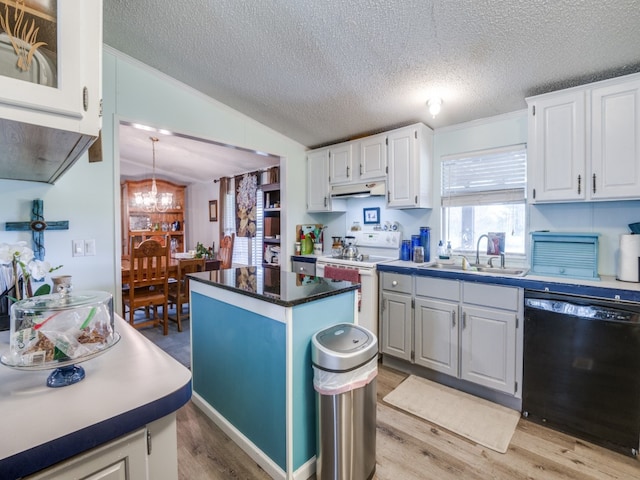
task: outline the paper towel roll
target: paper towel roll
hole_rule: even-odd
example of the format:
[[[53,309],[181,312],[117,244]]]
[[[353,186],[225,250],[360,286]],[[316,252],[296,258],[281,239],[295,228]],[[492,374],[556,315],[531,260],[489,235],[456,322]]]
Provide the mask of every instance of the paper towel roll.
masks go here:
[[[618,269],[618,274],[617,278],[622,281],[635,282],[640,282],[640,235],[634,234],[622,234],[620,237],[620,251]]]

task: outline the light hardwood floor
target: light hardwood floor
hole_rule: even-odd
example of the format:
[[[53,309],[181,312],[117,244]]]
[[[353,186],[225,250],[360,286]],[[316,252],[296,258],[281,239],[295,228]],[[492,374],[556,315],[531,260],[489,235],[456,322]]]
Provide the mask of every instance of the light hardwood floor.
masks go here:
[[[521,418],[507,453],[501,454],[481,446],[385,403],[382,399],[406,378],[406,374],[380,365],[377,380],[377,432],[376,445],[377,467],[375,480],[447,480],[451,479],[496,480],[640,480],[640,461],[572,437]],[[190,402],[178,411],[178,463],[180,480],[258,480],[271,478],[196,407]],[[189,320],[183,323],[183,332],[177,332],[175,323],[171,321],[169,336],[163,336],[160,328],[149,328],[140,330],[144,335],[188,367],[190,359]]]
[[[640,479],[640,462],[636,459],[627,457],[522,419],[519,423],[507,453],[501,454],[481,446],[387,404],[381,399],[406,378],[405,374],[380,365],[377,383],[377,469],[375,478],[379,480],[446,480],[450,479],[541,480],[545,479],[606,480],[616,479],[623,480]],[[180,480],[266,479],[271,478],[259,467],[196,407],[191,402],[178,411],[178,452],[179,476]]]

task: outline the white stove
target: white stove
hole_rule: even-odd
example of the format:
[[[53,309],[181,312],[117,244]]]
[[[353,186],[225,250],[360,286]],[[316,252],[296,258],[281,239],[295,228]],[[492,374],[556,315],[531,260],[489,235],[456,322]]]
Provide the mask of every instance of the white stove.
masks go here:
[[[376,265],[380,263],[393,261],[399,259],[399,252],[402,236],[400,232],[377,231],[371,232],[349,232],[351,236],[355,237],[355,244],[358,250],[358,258],[342,258],[330,256],[321,256],[316,259],[316,276],[345,280],[358,281],[361,285],[358,302],[357,323],[363,326],[378,336],[378,277]]]
[[[317,258],[317,263],[355,266],[359,268],[373,268],[377,263],[393,261],[399,259],[399,252],[402,236],[401,232],[392,232],[382,231],[366,232],[358,231],[356,232],[349,232],[349,236],[355,237],[355,244],[358,250],[358,257],[354,258],[346,258],[330,256],[322,256]]]

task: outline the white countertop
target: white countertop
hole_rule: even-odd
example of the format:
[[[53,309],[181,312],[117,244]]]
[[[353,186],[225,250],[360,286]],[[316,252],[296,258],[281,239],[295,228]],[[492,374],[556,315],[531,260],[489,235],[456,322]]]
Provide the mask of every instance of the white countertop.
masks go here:
[[[6,470],[15,459],[20,463],[25,459],[7,458],[13,456],[24,457],[38,452],[37,446],[45,446],[47,452],[58,449],[65,452],[88,449],[95,445],[76,445],[83,440],[78,434],[103,440],[114,434],[121,435],[131,426],[130,431],[140,427],[137,423],[160,418],[177,409],[175,405],[186,403],[191,394],[191,372],[135,330],[120,317],[116,315],[115,330],[121,334],[121,340],[102,355],[80,364],[86,371],[86,378],[76,384],[59,388],[46,387],[46,380],[51,371],[22,371],[0,365],[0,410],[2,414],[2,435],[0,439],[0,470]],[[0,355],[9,349],[9,331],[0,333]]]

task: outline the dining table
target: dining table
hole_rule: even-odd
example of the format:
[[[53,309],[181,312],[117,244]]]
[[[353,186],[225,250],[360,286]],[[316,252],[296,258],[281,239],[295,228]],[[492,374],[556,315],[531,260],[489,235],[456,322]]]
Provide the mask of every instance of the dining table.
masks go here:
[[[129,256],[123,256],[121,260],[121,265],[122,285],[126,285],[129,283],[131,266]],[[176,258],[172,256],[169,260],[168,273],[169,278],[177,279],[178,275],[178,268],[180,261],[187,259]],[[217,259],[205,259],[205,271],[220,270],[221,261]]]

